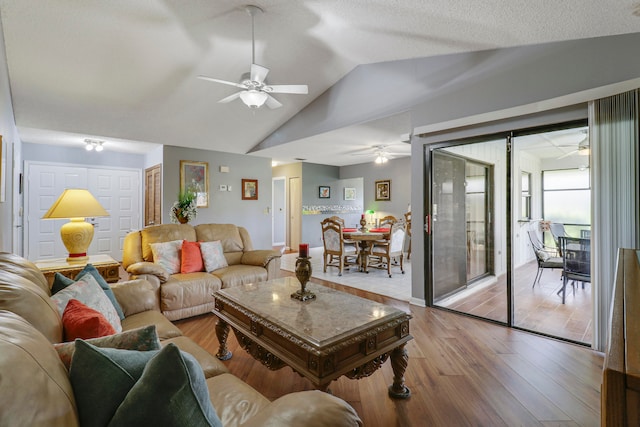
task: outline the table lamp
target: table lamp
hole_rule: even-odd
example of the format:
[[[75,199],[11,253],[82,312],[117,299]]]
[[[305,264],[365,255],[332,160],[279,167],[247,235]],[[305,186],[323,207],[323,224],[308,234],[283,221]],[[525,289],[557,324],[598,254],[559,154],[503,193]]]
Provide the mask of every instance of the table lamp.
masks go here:
[[[64,244],[69,253],[68,262],[80,262],[88,260],[87,250],[92,240],[94,233],[94,226],[84,220],[87,217],[98,217],[109,216],[109,214],[88,190],[84,189],[65,189],[55,202],[49,209],[42,218],[45,219],[60,219],[69,218],[70,222],[64,224],[60,230],[61,237]]]

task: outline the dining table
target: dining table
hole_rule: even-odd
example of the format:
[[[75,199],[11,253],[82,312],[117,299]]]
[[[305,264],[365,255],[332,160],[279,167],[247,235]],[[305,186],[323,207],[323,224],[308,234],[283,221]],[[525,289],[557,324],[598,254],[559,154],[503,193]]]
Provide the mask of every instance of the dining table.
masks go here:
[[[362,231],[355,228],[343,228],[342,231],[343,235],[343,239],[357,242],[360,247],[358,259],[359,271],[367,273],[367,257],[370,252],[370,249],[372,242],[388,239],[389,235],[389,228],[378,228],[366,229]]]

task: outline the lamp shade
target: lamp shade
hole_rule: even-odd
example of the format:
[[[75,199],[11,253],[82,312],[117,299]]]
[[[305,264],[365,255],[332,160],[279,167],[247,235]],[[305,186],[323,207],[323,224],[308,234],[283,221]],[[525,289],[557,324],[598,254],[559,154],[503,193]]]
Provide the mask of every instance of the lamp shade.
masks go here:
[[[254,90],[242,91],[239,96],[244,103],[251,108],[259,108],[264,104],[268,97],[266,93],[260,91]]]
[[[85,221],[85,217],[97,217],[110,216],[107,212],[89,191],[85,189],[65,189],[63,192],[45,214],[42,219],[58,219],[69,218],[70,222],[63,225],[60,230],[62,240],[69,253],[68,261],[84,261],[88,259],[87,250],[93,237],[94,231],[93,225]]]

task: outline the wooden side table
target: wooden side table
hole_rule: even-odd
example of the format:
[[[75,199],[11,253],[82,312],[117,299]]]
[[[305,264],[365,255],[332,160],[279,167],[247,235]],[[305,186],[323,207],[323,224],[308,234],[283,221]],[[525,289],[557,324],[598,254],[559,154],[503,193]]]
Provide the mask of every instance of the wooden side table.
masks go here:
[[[102,254],[89,256],[89,259],[81,262],[67,262],[66,258],[38,261],[35,264],[44,274],[51,288],[54,278],[56,272],[75,280],[76,275],[89,263],[93,265],[104,279],[109,283],[115,283],[119,281],[119,272],[120,264],[108,255]]]

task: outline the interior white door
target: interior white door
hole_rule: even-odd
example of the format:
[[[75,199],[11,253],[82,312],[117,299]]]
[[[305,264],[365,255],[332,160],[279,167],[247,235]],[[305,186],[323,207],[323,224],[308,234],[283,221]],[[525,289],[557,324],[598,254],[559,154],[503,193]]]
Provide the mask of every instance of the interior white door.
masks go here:
[[[32,261],[45,259],[62,258],[67,257],[67,252],[60,238],[59,229],[67,220],[41,220],[43,215],[55,201],[65,188],[87,188],[109,213],[110,217],[87,218],[95,227],[93,240],[88,250],[88,254],[106,254],[119,261],[122,257],[122,248],[124,237],[129,230],[141,228],[141,171],[129,169],[90,168],[56,164],[28,163],[25,168],[27,179],[25,183],[25,256]]]
[[[87,221],[94,223],[94,237],[89,249],[89,254],[107,254],[118,261],[122,261],[122,251],[124,238],[129,231],[140,228],[141,218],[141,184],[140,172],[135,170],[90,169],[88,175],[88,188],[110,215],[109,217],[87,218]]]
[[[286,181],[285,177],[274,177],[272,180],[272,204],[273,208],[272,213],[272,246],[280,246],[285,244],[286,240],[286,202],[285,185]]]
[[[299,177],[289,178],[289,249],[297,249],[301,239],[302,217],[301,219],[302,211],[301,179]]]

